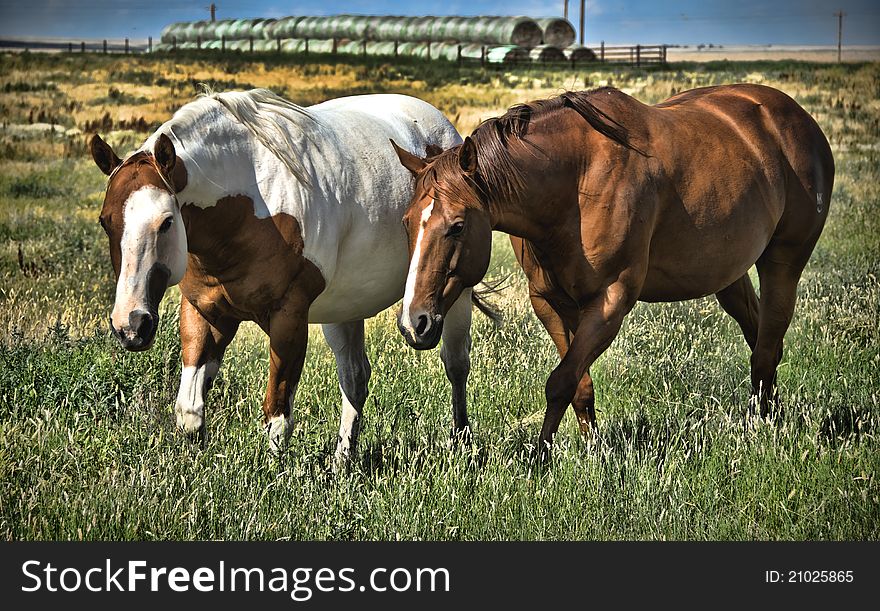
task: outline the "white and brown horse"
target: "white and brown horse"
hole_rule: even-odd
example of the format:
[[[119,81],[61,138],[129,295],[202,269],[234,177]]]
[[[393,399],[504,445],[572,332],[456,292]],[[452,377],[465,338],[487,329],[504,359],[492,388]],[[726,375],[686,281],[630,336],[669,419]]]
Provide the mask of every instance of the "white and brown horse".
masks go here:
[[[364,348],[364,321],[402,298],[407,280],[407,237],[400,221],[415,189],[411,175],[401,167],[388,143],[391,138],[426,156],[462,142],[454,127],[437,109],[415,98],[397,95],[370,95],[336,99],[304,109],[264,90],[205,95],[183,107],[136,151],[123,160],[96,134],[89,145],[96,164],[109,178],[100,221],[109,238],[110,256],[118,280],[110,328],[127,350],[145,350],[151,345],[159,323],[158,304],[167,288],[179,283],[182,294],[180,316],[183,369],[175,410],[178,426],[190,433],[205,433],[205,398],[226,349],[243,320],[254,320],[270,337],[270,374],[263,410],[271,449],[284,448],[292,430],[291,407],[306,355],[308,323],[322,323],[324,335],[335,356],[343,403],[336,457],[337,463],[354,452],[371,369]],[[467,290],[451,305],[440,353],[452,388],[454,426],[458,430],[468,429],[465,388],[469,370],[471,292]]]
[[[757,84],[697,88],[650,107],[613,88],[576,92],[513,107],[504,116],[484,122],[463,144],[428,160],[397,150],[402,164],[418,176],[417,189],[406,218],[410,238],[411,270],[399,325],[411,346],[428,349],[438,342],[442,326],[460,292],[478,282],[486,272],[493,228],[510,234],[514,250],[528,278],[532,305],[557,347],[562,360],[546,383],[546,412],[539,441],[542,449],[548,447],[568,404],[572,405],[584,433],[595,423],[591,365],[615,338],[624,317],[638,301],[677,301],[715,294],[722,308],[737,321],[751,350],[751,378],[754,395],[765,415],[775,395],[776,371],[782,355],[783,337],[793,316],[798,281],[827,219],[835,168],[828,143],[815,121],[786,94]],[[756,264],[762,293],[758,300],[747,272]]]

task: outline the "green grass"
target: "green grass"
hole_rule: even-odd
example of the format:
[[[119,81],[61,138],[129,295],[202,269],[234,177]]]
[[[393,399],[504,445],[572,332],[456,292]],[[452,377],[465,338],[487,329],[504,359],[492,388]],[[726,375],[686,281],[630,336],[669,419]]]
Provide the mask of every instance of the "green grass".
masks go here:
[[[335,477],[328,472],[337,433],[340,398],[331,354],[317,331],[311,334],[307,365],[294,407],[297,427],[283,469],[270,455],[259,423],[268,367],[266,338],[251,324],[244,327],[228,352],[221,375],[209,398],[207,448],[196,447],[175,432],[172,411],[180,370],[175,288],[165,297],[157,345],[147,353],[127,354],[108,334],[105,321],[114,295],[105,239],[96,222],[105,178],[81,153],[36,158],[11,154],[0,158],[0,430],[0,536],[6,539],[773,539],[880,539],[880,169],[876,66],[742,66],[731,64],[660,72],[621,72],[613,78],[641,88],[642,98],[661,97],[695,79],[734,81],[760,70],[802,92],[835,146],[837,176],[829,221],[800,286],[800,299],[779,374],[784,407],[771,422],[748,418],[748,350],[735,324],[711,298],[676,304],[639,304],[610,348],[594,367],[601,435],[584,443],[569,412],[560,429],[552,468],[537,471],[530,455],[543,415],[543,383],[558,359],[546,334],[530,310],[522,278],[503,235],[496,236],[491,275],[511,274],[509,285],[497,299],[506,323],[497,329],[481,316],[475,316],[473,366],[468,394],[475,440],[470,449],[449,444],[449,390],[436,350],[426,353],[410,350],[395,329],[390,311],[368,322],[367,350],[374,368],[359,451],[352,473]],[[111,70],[110,59],[5,57],[1,63],[50,71],[81,61],[81,71],[70,76],[87,83],[87,69]],[[523,79],[517,70],[475,80],[487,105],[499,79]],[[130,79],[150,83],[150,61],[139,59]],[[468,76],[451,68],[431,77],[446,85]],[[248,63],[230,60],[235,80],[250,81]],[[428,71],[414,62],[395,70]]]

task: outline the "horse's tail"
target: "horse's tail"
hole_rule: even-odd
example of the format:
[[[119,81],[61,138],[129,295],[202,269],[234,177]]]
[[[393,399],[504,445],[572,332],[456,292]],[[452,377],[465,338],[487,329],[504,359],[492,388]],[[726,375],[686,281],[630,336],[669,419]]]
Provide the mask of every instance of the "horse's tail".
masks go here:
[[[507,276],[500,279],[488,282],[482,282],[472,290],[471,299],[473,304],[477,309],[491,320],[496,326],[500,326],[503,322],[503,316],[486,298],[487,296],[499,293],[502,288],[502,284],[507,280]]]

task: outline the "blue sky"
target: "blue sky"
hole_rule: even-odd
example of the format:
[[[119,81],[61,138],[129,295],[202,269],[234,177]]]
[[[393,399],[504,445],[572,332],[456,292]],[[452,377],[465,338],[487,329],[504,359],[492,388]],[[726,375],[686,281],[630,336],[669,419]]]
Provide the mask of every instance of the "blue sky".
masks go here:
[[[880,4],[875,0],[666,0],[587,0],[586,42],[696,44],[771,44],[836,45],[837,21],[833,13],[841,8],[848,14],[844,22],[844,44],[880,45]],[[128,37],[135,39],[156,36],[168,22],[206,18],[209,0],[0,0],[0,37],[37,36],[99,38]],[[563,0],[422,0],[415,2],[404,0],[308,0],[301,2],[284,2],[280,0],[214,0],[218,6],[218,18],[353,13],[359,14],[440,15],[471,15],[484,14],[546,16],[563,14]],[[570,19],[577,28],[579,0],[570,0]]]

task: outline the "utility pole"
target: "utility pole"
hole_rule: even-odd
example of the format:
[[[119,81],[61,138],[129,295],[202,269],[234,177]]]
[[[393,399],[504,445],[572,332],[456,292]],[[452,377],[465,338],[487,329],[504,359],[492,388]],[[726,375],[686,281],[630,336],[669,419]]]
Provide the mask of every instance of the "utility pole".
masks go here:
[[[216,20],[216,7],[215,3],[211,3],[209,8],[210,12],[210,18],[211,22],[215,22]]]
[[[847,14],[840,10],[834,14],[838,19],[838,57],[837,59],[838,63],[841,63],[842,48],[842,27],[843,17]]]
[[[568,20],[569,1],[570,0],[564,0],[564,19]]]
[[[585,20],[586,0],[580,0],[580,18],[579,37],[580,45],[583,46],[584,44],[584,28]]]

